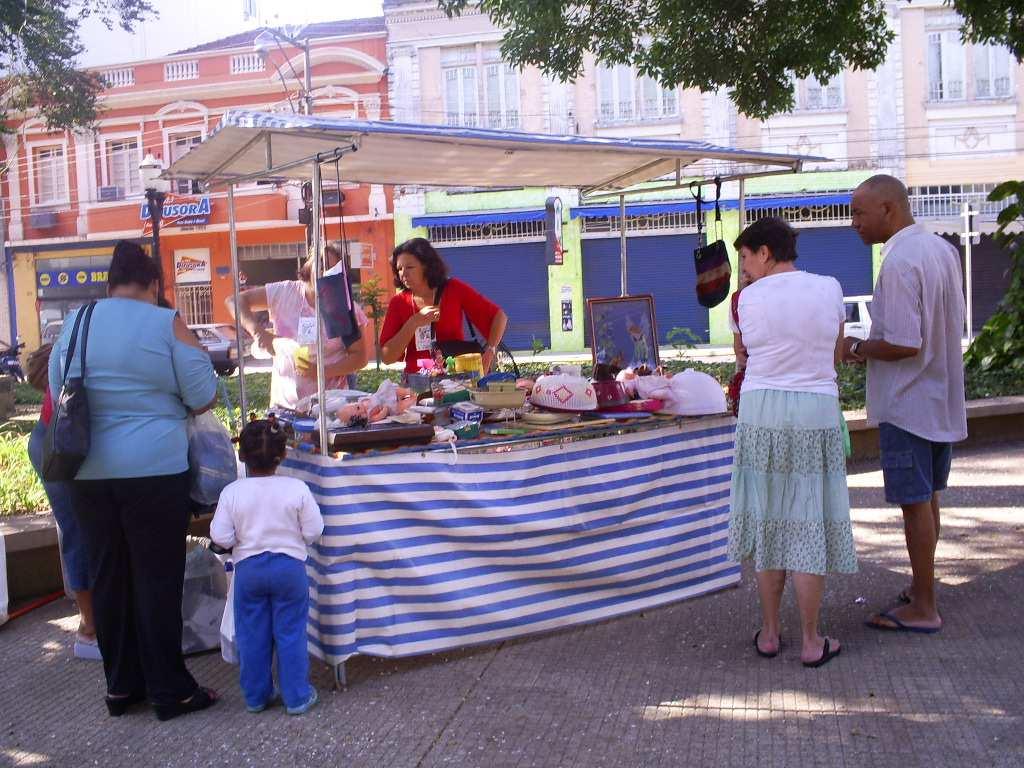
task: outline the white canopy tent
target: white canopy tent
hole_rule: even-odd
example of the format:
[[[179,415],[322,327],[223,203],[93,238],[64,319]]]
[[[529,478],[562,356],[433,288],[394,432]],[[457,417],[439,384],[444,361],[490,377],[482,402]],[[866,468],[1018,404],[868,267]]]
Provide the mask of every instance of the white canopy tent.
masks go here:
[[[164,171],[164,178],[196,180],[207,186],[228,186],[231,255],[236,308],[239,290],[234,195],[234,185],[255,179],[311,180],[313,188],[314,272],[321,274],[321,165],[341,160],[341,175],[346,182],[489,188],[520,186],[579,188],[584,196],[619,196],[622,273],[625,287],[625,197],[636,185],[663,179],[664,185],[644,187],[642,191],[708,183],[713,179],[691,182],[695,164],[710,161],[730,169],[718,175],[721,180],[740,179],[742,216],[742,179],[757,175],[799,172],[804,161],[825,159],[720,147],[705,142],[542,135],[499,130],[347,120],[335,118],[234,110],[225,114],[216,132]],[[321,403],[324,395],[323,339],[318,336],[318,382]],[[321,408],[321,446],[327,446],[327,416]],[[239,371],[243,413],[247,407],[243,364]],[[315,310],[320,315],[320,297],[317,289]],[[241,337],[238,333],[239,357],[242,361]]]

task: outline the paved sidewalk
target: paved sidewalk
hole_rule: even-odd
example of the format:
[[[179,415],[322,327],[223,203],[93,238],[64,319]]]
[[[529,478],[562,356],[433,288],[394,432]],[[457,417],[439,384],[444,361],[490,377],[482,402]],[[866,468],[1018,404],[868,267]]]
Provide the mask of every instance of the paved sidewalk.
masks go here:
[[[604,623],[452,654],[395,661],[360,658],[349,663],[349,690],[332,692],[327,671],[317,664],[315,681],[322,691],[322,704],[305,717],[288,718],[279,709],[255,716],[245,713],[237,687],[237,671],[212,653],[190,660],[198,680],[222,690],[225,700],[207,712],[160,724],[147,711],[115,720],[105,716],[101,667],[69,658],[74,612],[67,600],[53,604],[0,628],[0,765],[37,766],[474,766],[701,766],[728,767],[881,766],[922,767],[1024,766],[1024,443],[975,450],[956,458],[951,490],[945,495],[943,537],[938,554],[946,629],[938,636],[886,635],[862,627],[871,607],[884,607],[908,580],[899,514],[883,502],[880,475],[871,465],[850,474],[861,573],[829,581],[825,602],[825,627],[844,642],[844,654],[821,670],[805,670],[799,665],[795,608],[791,591],[785,596],[785,633],[790,642],[776,660],[759,659],[750,644],[759,617],[751,573],[746,572],[741,588]]]

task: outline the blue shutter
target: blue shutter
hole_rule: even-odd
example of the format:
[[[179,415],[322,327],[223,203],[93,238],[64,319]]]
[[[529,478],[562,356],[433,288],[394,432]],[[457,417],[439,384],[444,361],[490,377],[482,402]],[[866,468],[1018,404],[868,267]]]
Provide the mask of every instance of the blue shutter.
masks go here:
[[[796,266],[803,271],[835,277],[840,283],[845,296],[870,295],[873,289],[872,270],[872,246],[866,245],[851,227],[798,228],[797,249],[798,257]]]
[[[438,249],[449,267],[449,274],[464,281],[502,308],[510,320],[503,340],[513,350],[531,350],[533,337],[542,341],[546,348],[550,346],[548,287],[548,275],[544,243],[513,243],[504,245],[445,248]]]
[[[630,294],[650,294],[654,297],[659,345],[665,345],[668,332],[674,327],[688,328],[705,342],[709,339],[709,311],[698,303],[696,292],[696,277],[693,256],[698,240],[696,234],[634,237],[627,240],[627,280]],[[583,277],[585,298],[618,296],[620,292],[620,267],[619,254],[620,242],[617,237],[583,240]],[[590,333],[588,316],[585,337],[589,346]]]
[[[1010,254],[999,246],[991,235],[981,235],[979,243],[972,246],[972,291],[973,295],[972,318],[975,333],[979,332],[995,312],[1009,287],[1013,266]],[[959,235],[943,234],[942,237],[960,252],[961,272],[965,274],[965,247],[961,244]]]

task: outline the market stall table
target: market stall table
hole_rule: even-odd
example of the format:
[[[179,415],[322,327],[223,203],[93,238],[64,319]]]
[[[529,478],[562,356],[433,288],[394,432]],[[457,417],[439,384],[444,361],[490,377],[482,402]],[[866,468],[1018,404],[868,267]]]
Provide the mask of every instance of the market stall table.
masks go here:
[[[630,424],[584,428],[510,440],[482,440],[453,449],[447,445],[331,458],[292,450],[279,471],[306,481],[321,507],[327,527],[307,562],[311,585],[310,649],[334,668],[337,681],[344,683],[344,660],[356,654],[395,657],[434,652],[596,621],[714,591],[738,583],[741,569],[726,557],[729,489],[735,424],[730,416],[695,418],[649,419]]]

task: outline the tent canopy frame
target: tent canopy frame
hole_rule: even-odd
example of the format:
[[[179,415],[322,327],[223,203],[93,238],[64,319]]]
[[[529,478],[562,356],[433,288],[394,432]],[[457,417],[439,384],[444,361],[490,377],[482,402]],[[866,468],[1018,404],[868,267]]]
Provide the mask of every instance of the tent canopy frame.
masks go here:
[[[515,155],[517,147],[538,148],[553,156],[550,150],[599,153],[605,160],[619,152],[639,156],[642,161],[586,184],[539,184],[526,180],[526,186],[577,186],[584,201],[618,197],[620,213],[620,235],[621,293],[626,294],[627,278],[625,199],[630,195],[732,181],[739,181],[741,224],[744,216],[744,179],[755,177],[800,172],[805,161],[822,161],[826,158],[738,150],[697,142],[562,137],[488,130],[349,121],[334,121],[306,116],[286,116],[244,111],[227,112],[219,129],[205,142],[192,150],[163,172],[163,178],[196,180],[206,189],[227,186],[229,210],[229,233],[235,314],[237,323],[240,287],[234,193],[236,185],[257,179],[282,181],[308,178],[296,170],[309,167],[308,177],[313,183],[313,275],[323,275],[322,242],[323,203],[321,185],[321,166],[360,151],[365,137],[375,134],[403,137],[431,147],[465,147],[467,152],[488,151],[496,157]],[[725,175],[683,179],[683,168],[708,159],[779,166],[775,169],[733,173]],[[329,453],[324,373],[324,338],[317,332],[317,374],[321,452]],[[277,162],[282,146],[280,140],[300,138],[338,144]],[[255,132],[214,164],[206,160],[206,155],[218,158],[211,146],[218,143],[218,136],[231,129],[247,129]],[[242,413],[248,412],[241,333],[236,333]],[[232,172],[232,166],[246,159],[262,142],[260,168]],[[510,184],[507,169],[496,184],[469,182],[482,189]],[[670,182],[641,188],[634,185],[639,181],[662,181],[671,174]],[[320,316],[320,290],[314,281],[315,316]],[[359,177],[349,181],[389,184],[400,182]],[[203,158],[197,164],[189,159],[198,154]]]

